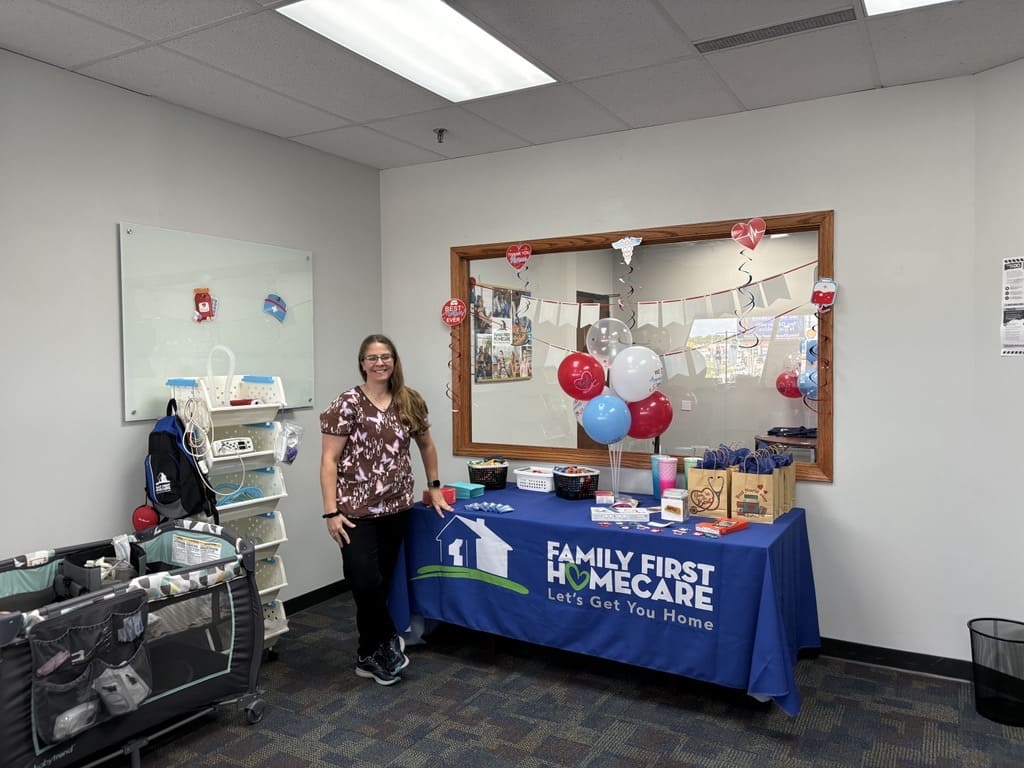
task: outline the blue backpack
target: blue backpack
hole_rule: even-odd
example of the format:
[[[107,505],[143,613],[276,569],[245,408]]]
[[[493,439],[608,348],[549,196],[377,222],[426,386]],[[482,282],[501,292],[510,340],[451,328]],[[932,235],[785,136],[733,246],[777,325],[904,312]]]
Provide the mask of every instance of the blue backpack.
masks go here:
[[[164,519],[173,519],[203,515],[212,516],[215,522],[219,524],[215,495],[203,471],[187,445],[192,443],[192,436],[187,433],[183,422],[177,414],[176,402],[172,397],[167,404],[166,415],[157,421],[149,436],[148,454],[145,460],[146,494],[151,504]]]

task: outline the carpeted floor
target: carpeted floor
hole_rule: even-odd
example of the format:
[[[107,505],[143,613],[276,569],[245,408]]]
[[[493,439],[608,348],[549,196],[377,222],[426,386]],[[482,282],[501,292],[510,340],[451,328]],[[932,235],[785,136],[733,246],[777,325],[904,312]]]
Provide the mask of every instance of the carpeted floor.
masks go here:
[[[262,681],[268,706],[263,722],[249,726],[235,707],[226,707],[143,750],[142,768],[214,767],[289,768],[328,766],[427,768],[683,767],[746,768],[1017,768],[1024,766],[1024,729],[999,725],[976,715],[971,684],[822,657],[800,660],[796,671],[804,707],[799,717],[789,718],[775,705],[758,703],[743,693],[659,673],[529,645],[447,626],[436,631],[425,645],[407,649],[412,662],[397,685],[384,687],[353,675],[354,623],[350,596],[345,594],[289,617],[291,631],[278,641],[276,659],[265,664]]]

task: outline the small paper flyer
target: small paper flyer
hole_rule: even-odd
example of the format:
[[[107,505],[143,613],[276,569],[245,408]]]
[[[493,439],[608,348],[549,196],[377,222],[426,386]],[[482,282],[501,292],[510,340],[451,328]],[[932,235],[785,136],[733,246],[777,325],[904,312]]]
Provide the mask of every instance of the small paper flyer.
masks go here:
[[[1002,324],[1001,329],[1001,356],[1024,355],[1024,258],[1003,258]]]

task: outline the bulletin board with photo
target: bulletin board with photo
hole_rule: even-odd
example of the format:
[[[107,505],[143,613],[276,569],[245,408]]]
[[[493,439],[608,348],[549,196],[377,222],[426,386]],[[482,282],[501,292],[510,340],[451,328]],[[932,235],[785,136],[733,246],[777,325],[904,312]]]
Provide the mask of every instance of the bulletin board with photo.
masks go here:
[[[529,316],[523,311],[524,299],[529,299],[531,292],[477,282],[472,289],[473,340],[473,376],[476,383],[523,381],[532,379],[533,359],[532,326]]]

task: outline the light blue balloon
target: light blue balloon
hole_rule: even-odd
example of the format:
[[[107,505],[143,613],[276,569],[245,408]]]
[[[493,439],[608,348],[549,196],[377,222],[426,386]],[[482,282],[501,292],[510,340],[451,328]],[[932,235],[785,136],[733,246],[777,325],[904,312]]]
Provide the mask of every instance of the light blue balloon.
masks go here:
[[[588,402],[582,411],[582,425],[586,433],[596,442],[604,445],[615,443],[625,438],[631,425],[631,414],[625,401],[616,395],[609,394],[596,396]]]
[[[813,400],[817,398],[818,394],[817,371],[812,371],[799,374],[797,383],[799,391],[805,396]]]

